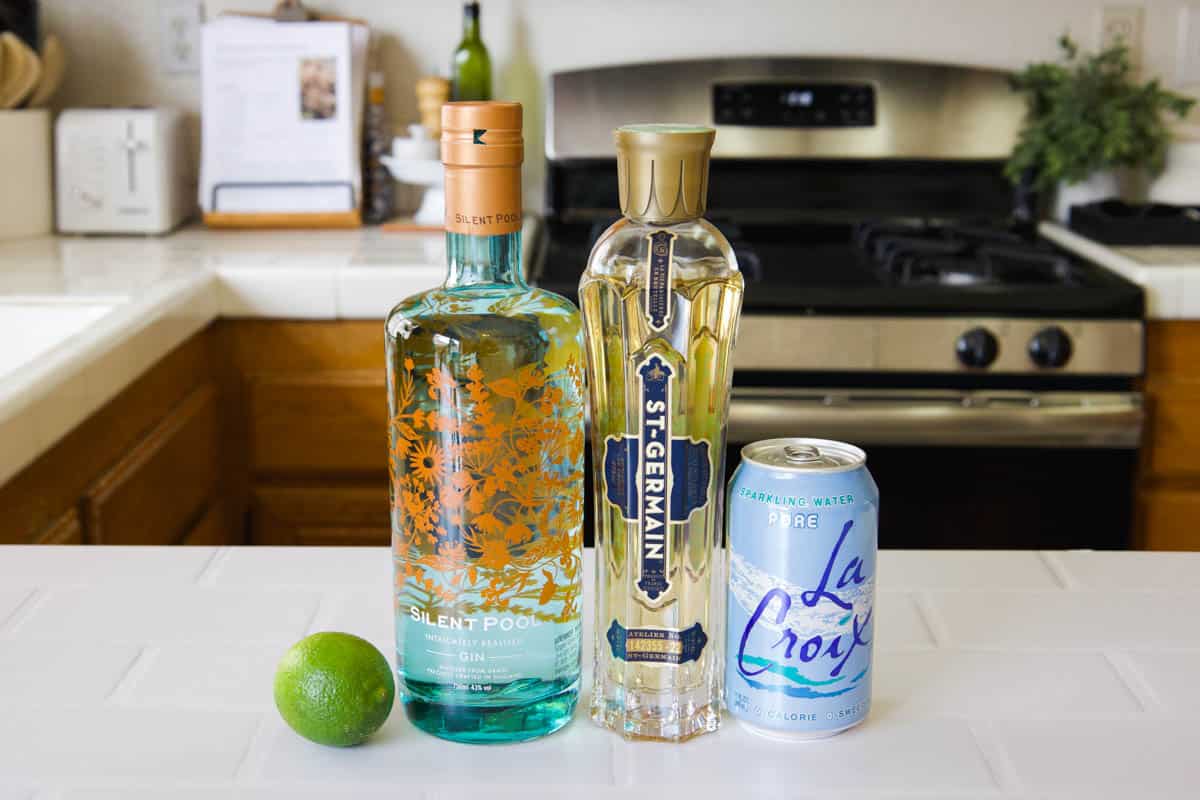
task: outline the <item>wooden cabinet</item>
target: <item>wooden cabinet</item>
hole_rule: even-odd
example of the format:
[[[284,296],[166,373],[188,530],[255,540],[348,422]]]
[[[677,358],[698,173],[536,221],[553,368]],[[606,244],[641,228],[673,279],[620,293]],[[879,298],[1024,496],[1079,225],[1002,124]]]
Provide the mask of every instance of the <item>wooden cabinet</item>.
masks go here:
[[[222,320],[182,345],[5,486],[0,487],[0,542],[339,545],[386,545],[390,539],[386,439],[386,391],[382,324],[378,321]],[[1137,493],[1138,545],[1153,549],[1200,549],[1200,322],[1150,322],[1147,327],[1147,372],[1144,384],[1149,419]]]
[[[389,503],[386,482],[375,486],[292,485],[274,487],[266,486],[254,488],[251,515],[252,524],[251,541],[256,544],[283,545],[363,545],[386,546],[390,541]]]
[[[221,497],[210,504],[200,518],[179,540],[177,544],[200,546],[214,546],[232,543],[230,533],[230,510],[226,501]]]
[[[286,373],[251,374],[247,378],[247,414],[249,418],[251,469],[257,475],[377,475],[386,470],[386,445],[387,413],[384,374],[382,368],[375,370],[327,370]]]
[[[387,544],[389,539],[384,348],[382,322],[221,320],[185,342],[0,489],[0,543],[184,544],[211,545],[252,542],[279,544]]]
[[[231,397],[239,399],[231,413],[241,420],[247,444],[244,467],[249,485],[250,542],[262,544],[315,545],[388,545],[390,538],[387,462],[387,410],[382,322],[376,321],[300,322],[245,320],[220,322],[220,333],[234,385]]]
[[[33,543],[38,544],[73,545],[84,543],[83,528],[77,509],[72,508],[67,511],[50,525],[35,537]]]
[[[0,543],[170,544],[198,538],[209,544],[243,542],[244,536],[236,511],[222,504],[223,499],[236,494],[236,474],[226,470],[225,419],[222,410],[222,389],[213,351],[212,330],[206,330],[187,340],[73,430],[0,489]]]
[[[86,493],[83,500],[84,518],[91,542],[101,544],[172,544],[182,539],[216,497],[219,480],[219,439],[215,389],[210,383],[195,390],[157,425]]]
[[[1144,386],[1148,419],[1137,500],[1138,542],[1148,549],[1181,550],[1200,550],[1200,321],[1155,321],[1147,323],[1147,368]]]

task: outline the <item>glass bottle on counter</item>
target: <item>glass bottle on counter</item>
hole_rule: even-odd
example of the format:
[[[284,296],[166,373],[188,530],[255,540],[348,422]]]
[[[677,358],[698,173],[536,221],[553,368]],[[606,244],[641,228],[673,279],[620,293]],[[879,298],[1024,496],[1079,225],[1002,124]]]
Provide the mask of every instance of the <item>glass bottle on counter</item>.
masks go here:
[[[363,218],[366,223],[375,224],[386,222],[394,216],[394,179],[382,159],[390,152],[392,141],[391,132],[384,104],[384,76],[380,70],[372,70],[368,76],[367,104],[364,111],[362,168]]]
[[[480,7],[478,2],[471,1],[464,4],[463,11],[463,37],[453,54],[451,71],[452,87],[451,99],[455,101],[481,101],[490,100],[492,96],[490,57],[480,35]]]
[[[679,741],[719,727],[722,680],[723,568],[720,557],[725,437],[732,377],[732,354],[744,285],[731,246],[715,226],[704,220],[709,156],[715,133],[705,127],[646,125],[619,128],[616,133],[619,195],[623,216],[597,240],[580,286],[592,411],[597,562],[595,681],[590,710],[594,720],[628,737]]]
[[[518,103],[449,103],[443,107],[441,144],[445,173],[448,272],[445,285],[401,301],[386,320],[397,665],[407,717],[420,729],[447,739],[478,744],[523,741],[553,732],[569,722],[576,705],[580,681],[584,415],[581,315],[565,298],[525,285],[521,263],[521,215],[522,109]]]

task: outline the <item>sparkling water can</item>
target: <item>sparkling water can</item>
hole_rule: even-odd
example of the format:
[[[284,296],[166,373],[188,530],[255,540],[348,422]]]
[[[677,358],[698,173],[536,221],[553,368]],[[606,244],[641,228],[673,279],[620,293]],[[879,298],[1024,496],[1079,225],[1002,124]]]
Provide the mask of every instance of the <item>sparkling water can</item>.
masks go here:
[[[742,460],[729,484],[727,508],[728,583],[725,697],[729,713],[757,733],[776,738],[803,740],[829,737],[864,721],[870,706],[879,493],[860,448],[824,439],[787,438],[759,441],[741,449]]]

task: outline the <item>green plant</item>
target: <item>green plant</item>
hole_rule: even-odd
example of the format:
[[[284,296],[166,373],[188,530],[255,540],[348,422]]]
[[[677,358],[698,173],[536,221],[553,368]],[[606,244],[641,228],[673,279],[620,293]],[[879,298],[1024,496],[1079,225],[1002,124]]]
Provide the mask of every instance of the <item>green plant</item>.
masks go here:
[[[1071,183],[1082,181],[1095,171],[1115,167],[1141,167],[1153,174],[1161,171],[1170,137],[1162,116],[1168,112],[1183,119],[1197,101],[1163,89],[1157,79],[1141,84],[1135,81],[1127,47],[1119,42],[1097,53],[1081,54],[1075,42],[1065,35],[1058,40],[1063,56],[1061,63],[1047,62],[1031,64],[1011,78],[1014,89],[1027,94],[1028,106],[1026,120],[1004,172],[1015,183],[1032,169],[1037,189],[1047,189],[1061,181]]]

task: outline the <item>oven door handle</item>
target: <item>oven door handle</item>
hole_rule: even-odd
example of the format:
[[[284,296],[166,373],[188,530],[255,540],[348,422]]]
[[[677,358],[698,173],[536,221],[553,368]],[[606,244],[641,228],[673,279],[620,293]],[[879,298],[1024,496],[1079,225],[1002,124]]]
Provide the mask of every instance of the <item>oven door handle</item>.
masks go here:
[[[1140,446],[1145,417],[1140,393],[1022,392],[981,392],[878,390],[737,389],[733,392],[728,433],[731,442],[745,442],[785,436],[813,436],[844,440],[865,445],[1133,449]]]

